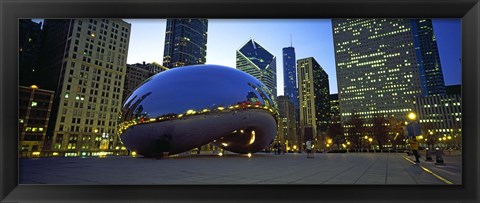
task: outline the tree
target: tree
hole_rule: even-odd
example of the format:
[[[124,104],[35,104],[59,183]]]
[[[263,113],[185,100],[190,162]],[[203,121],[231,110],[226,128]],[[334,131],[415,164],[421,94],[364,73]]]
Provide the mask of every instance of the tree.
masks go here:
[[[358,149],[361,148],[361,144],[360,140],[363,134],[365,133],[364,120],[358,115],[354,112],[353,111],[349,121],[346,122],[348,126],[348,138],[354,147]]]
[[[337,147],[338,150],[340,150],[340,146],[345,137],[344,136],[344,129],[341,123],[336,120],[334,120],[328,129],[328,134],[333,138],[333,142]]]
[[[436,133],[432,123],[422,123],[421,125],[421,129],[424,135],[425,143],[426,144],[428,148],[433,149],[436,143],[437,143],[438,137],[439,137],[437,131]]]
[[[395,117],[389,117],[391,118],[387,119],[389,124],[389,130],[390,132],[388,138],[389,142],[392,144],[393,148],[393,149],[397,149],[397,146],[403,143],[404,137],[405,139],[404,130],[404,121],[399,120],[394,118]]]
[[[376,113],[372,119],[373,126],[370,129],[371,133],[378,143],[380,150],[382,150],[385,143],[387,139],[388,128],[387,125],[387,119],[384,118],[384,116],[377,114]]]

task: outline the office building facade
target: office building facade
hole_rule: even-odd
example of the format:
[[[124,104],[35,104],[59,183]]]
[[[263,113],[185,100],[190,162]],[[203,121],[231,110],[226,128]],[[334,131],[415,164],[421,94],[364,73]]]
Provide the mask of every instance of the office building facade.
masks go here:
[[[38,76],[50,79],[43,82],[46,87],[56,90],[49,131],[52,143],[51,150],[66,152],[65,156],[76,156],[82,151],[92,155],[101,150],[120,150],[121,145],[116,132],[118,116],[121,106],[131,25],[120,19],[47,19],[45,23],[45,43],[49,45],[41,52],[45,53],[42,60],[43,64]]]
[[[167,19],[165,38],[165,42],[163,62],[163,66],[170,68],[199,64],[204,64],[206,61],[207,39],[208,23],[208,19]]]
[[[245,72],[253,76],[262,82],[269,90],[273,96],[277,97],[276,78],[276,57],[267,50],[253,39],[250,39],[242,45],[236,52],[236,68]]]
[[[278,126],[277,137],[276,141],[278,141],[286,146],[286,149],[294,150],[294,145],[296,149],[299,145],[296,126],[295,113],[295,107],[293,103],[288,96],[277,96],[277,103],[279,111],[279,117]]]
[[[305,128],[311,128],[314,138],[322,137],[328,129],[330,119],[329,84],[328,74],[324,70],[313,57],[306,58],[297,60],[297,67],[298,81],[300,113],[299,125],[301,133],[302,142],[305,142]]]
[[[351,117],[352,113],[357,114],[368,122],[377,114],[398,119],[405,119],[408,112],[412,111],[412,103],[414,97],[439,94],[444,94],[445,90],[436,44],[430,20],[390,19],[332,19],[337,76],[342,124]]]
[[[423,131],[430,131],[434,133],[438,134],[442,136],[453,135],[461,135],[462,121],[461,94],[457,92],[453,91],[452,93],[444,95],[434,95],[423,97],[423,96],[415,98],[414,105],[414,112],[416,112],[418,116],[419,122],[421,126]]]
[[[19,144],[18,148],[20,153],[20,157],[39,156],[45,145],[47,128],[52,106],[53,100],[54,92],[49,90],[39,89],[35,84],[29,87],[21,86],[19,88]]]

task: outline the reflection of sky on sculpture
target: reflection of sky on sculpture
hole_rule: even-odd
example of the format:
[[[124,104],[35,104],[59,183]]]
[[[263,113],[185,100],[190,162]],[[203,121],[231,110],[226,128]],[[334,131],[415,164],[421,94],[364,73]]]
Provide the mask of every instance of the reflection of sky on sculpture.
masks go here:
[[[329,75],[330,93],[337,93],[337,88],[332,30],[330,19],[318,19],[312,20],[304,19],[212,19],[209,21],[207,50],[207,64],[216,64],[235,67],[235,51],[251,37],[277,57],[277,91],[279,95],[283,95],[283,79],[282,48],[290,46],[290,33],[292,37],[297,59],[313,56]],[[127,62],[132,63],[145,62],[162,62],[165,27],[165,20],[126,19],[132,24],[131,40]],[[445,81],[446,85],[461,84],[461,72],[459,60],[461,52],[460,19],[433,19],[434,29],[438,44]]]
[[[251,76],[240,71],[219,66],[211,66],[207,67],[173,69],[159,74],[151,78],[138,89],[132,93],[125,103],[126,105],[136,96],[137,96],[132,103],[133,105],[138,98],[151,92],[138,106],[143,108],[142,113],[147,113],[147,117],[152,118],[171,113],[177,114],[181,114],[191,109],[196,111],[200,111],[206,108],[211,109],[222,106],[227,107],[247,100],[250,96],[252,91],[256,92],[248,83],[255,85],[259,81]],[[264,103],[261,94],[257,92],[256,95],[263,106]]]

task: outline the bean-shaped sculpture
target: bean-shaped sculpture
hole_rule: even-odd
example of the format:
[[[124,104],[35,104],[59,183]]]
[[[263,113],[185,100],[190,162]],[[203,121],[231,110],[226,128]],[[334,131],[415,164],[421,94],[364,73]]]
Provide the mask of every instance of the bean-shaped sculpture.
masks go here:
[[[277,129],[277,122],[278,110],[273,96],[266,86],[253,76],[239,70],[225,66],[211,65],[196,65],[175,68],[159,73],[146,80],[135,90],[128,97],[123,103],[118,130],[122,142],[126,148],[140,155],[149,157],[158,156],[164,152],[171,154],[177,154],[211,143],[219,147],[232,152],[244,154],[257,152],[267,147],[273,142]]]

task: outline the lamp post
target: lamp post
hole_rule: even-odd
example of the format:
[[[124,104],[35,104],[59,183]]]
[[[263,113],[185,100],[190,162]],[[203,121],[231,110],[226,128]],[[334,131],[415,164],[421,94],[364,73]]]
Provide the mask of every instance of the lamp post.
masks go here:
[[[371,146],[373,151],[374,150],[375,153],[375,150],[373,146],[372,145],[373,138],[372,140],[372,138],[368,138],[369,144],[370,142],[370,148]]]
[[[417,133],[418,124],[415,122],[417,117],[417,116],[414,112],[410,112],[408,115],[408,119],[410,120],[409,125],[411,126],[413,133],[413,137],[416,137]]]

